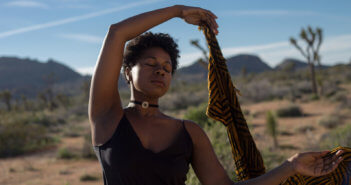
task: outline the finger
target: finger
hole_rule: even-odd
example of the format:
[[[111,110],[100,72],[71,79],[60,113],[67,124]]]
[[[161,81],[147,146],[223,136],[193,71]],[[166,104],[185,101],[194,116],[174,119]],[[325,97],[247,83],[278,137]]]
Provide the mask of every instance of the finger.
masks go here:
[[[337,159],[333,160],[330,164],[326,165],[323,171],[323,174],[327,174],[330,173],[335,170],[343,159],[342,157],[338,157]]]
[[[206,20],[205,20],[210,27],[214,33],[217,33],[216,27],[215,26],[212,20],[210,20],[212,19],[206,16]]]
[[[211,16],[215,19],[219,18],[212,12],[208,10],[207,9],[207,13],[211,15]]]
[[[217,27],[218,29],[218,26],[215,20],[211,17],[210,16],[209,14],[208,16],[208,20],[210,23],[211,27],[213,31],[213,32],[217,34],[218,32]]]
[[[323,152],[318,152],[317,155],[323,157],[327,156],[329,152],[330,154],[330,151],[321,151]],[[318,153],[319,153],[319,154],[318,155]]]
[[[338,160],[339,156],[340,158],[343,152],[344,151],[340,150],[335,153],[331,155],[329,155],[324,158],[323,157],[323,161],[327,164],[329,164],[333,162]]]

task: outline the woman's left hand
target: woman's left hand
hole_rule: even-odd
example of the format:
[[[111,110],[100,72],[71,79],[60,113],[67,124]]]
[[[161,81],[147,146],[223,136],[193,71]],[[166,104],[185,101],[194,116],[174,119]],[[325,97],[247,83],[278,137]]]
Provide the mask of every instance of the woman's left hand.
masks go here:
[[[333,171],[337,168],[338,164],[344,159],[340,156],[343,152],[344,151],[340,150],[335,154],[330,156],[327,156],[327,155],[329,151],[319,152],[310,152],[297,154],[287,160],[292,163],[293,170],[297,173],[308,176],[320,176],[325,175]]]
[[[190,24],[196,25],[200,25],[203,23],[201,22],[206,22],[210,27],[215,34],[218,34],[218,25],[215,19],[218,17],[215,14],[208,10],[197,7],[192,7],[188,6],[178,5],[178,8],[180,8],[180,17],[186,22]]]

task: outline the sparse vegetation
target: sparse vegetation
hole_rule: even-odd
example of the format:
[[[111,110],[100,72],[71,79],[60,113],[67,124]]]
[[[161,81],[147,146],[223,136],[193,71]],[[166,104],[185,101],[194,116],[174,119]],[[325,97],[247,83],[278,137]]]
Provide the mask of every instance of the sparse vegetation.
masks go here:
[[[345,126],[336,128],[329,133],[326,134],[322,139],[320,144],[322,149],[329,149],[334,148],[338,146],[349,147],[351,147],[351,124],[349,123],[350,124],[345,124]]]
[[[334,114],[330,114],[330,115],[323,116],[318,122],[319,125],[329,129],[334,128],[341,124],[342,122],[342,121],[338,115]]]

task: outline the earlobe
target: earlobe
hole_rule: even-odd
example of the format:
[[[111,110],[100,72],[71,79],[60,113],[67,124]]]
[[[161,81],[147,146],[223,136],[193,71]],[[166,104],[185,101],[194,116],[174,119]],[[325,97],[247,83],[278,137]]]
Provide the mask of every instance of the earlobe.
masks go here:
[[[130,84],[131,78],[132,80],[130,73],[130,69],[128,66],[125,71],[125,74],[124,74],[128,84]]]

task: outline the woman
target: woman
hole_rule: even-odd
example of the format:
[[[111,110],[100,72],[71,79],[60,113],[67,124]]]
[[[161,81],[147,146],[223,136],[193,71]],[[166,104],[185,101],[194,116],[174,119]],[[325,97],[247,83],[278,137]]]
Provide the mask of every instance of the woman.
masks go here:
[[[177,45],[167,34],[156,34],[148,33],[140,35],[149,29],[170,19],[177,17],[181,18],[190,24],[199,25],[203,20],[210,26],[214,33],[218,34],[216,17],[212,12],[199,8],[178,5],[148,12],[129,18],[121,22],[111,25],[105,39],[92,80],[89,104],[89,116],[92,134],[92,143],[103,169],[104,184],[128,185],[137,184],[172,184],[177,185],[184,184],[190,162],[201,183],[205,185],[227,185],[234,184],[227,175],[217,158],[206,134],[196,123],[187,120],[183,121],[163,114],[158,108],[158,99],[166,93],[177,65],[178,52]],[[285,161],[282,165],[262,176],[238,184],[278,184],[296,173],[313,176],[325,175],[335,169],[342,159],[339,151],[334,157],[325,160],[321,158],[328,152],[314,152],[297,154]],[[124,74],[130,86],[131,94],[131,101],[126,108],[122,108],[119,92],[116,85],[123,65]],[[124,48],[127,41],[129,42],[124,53]]]

